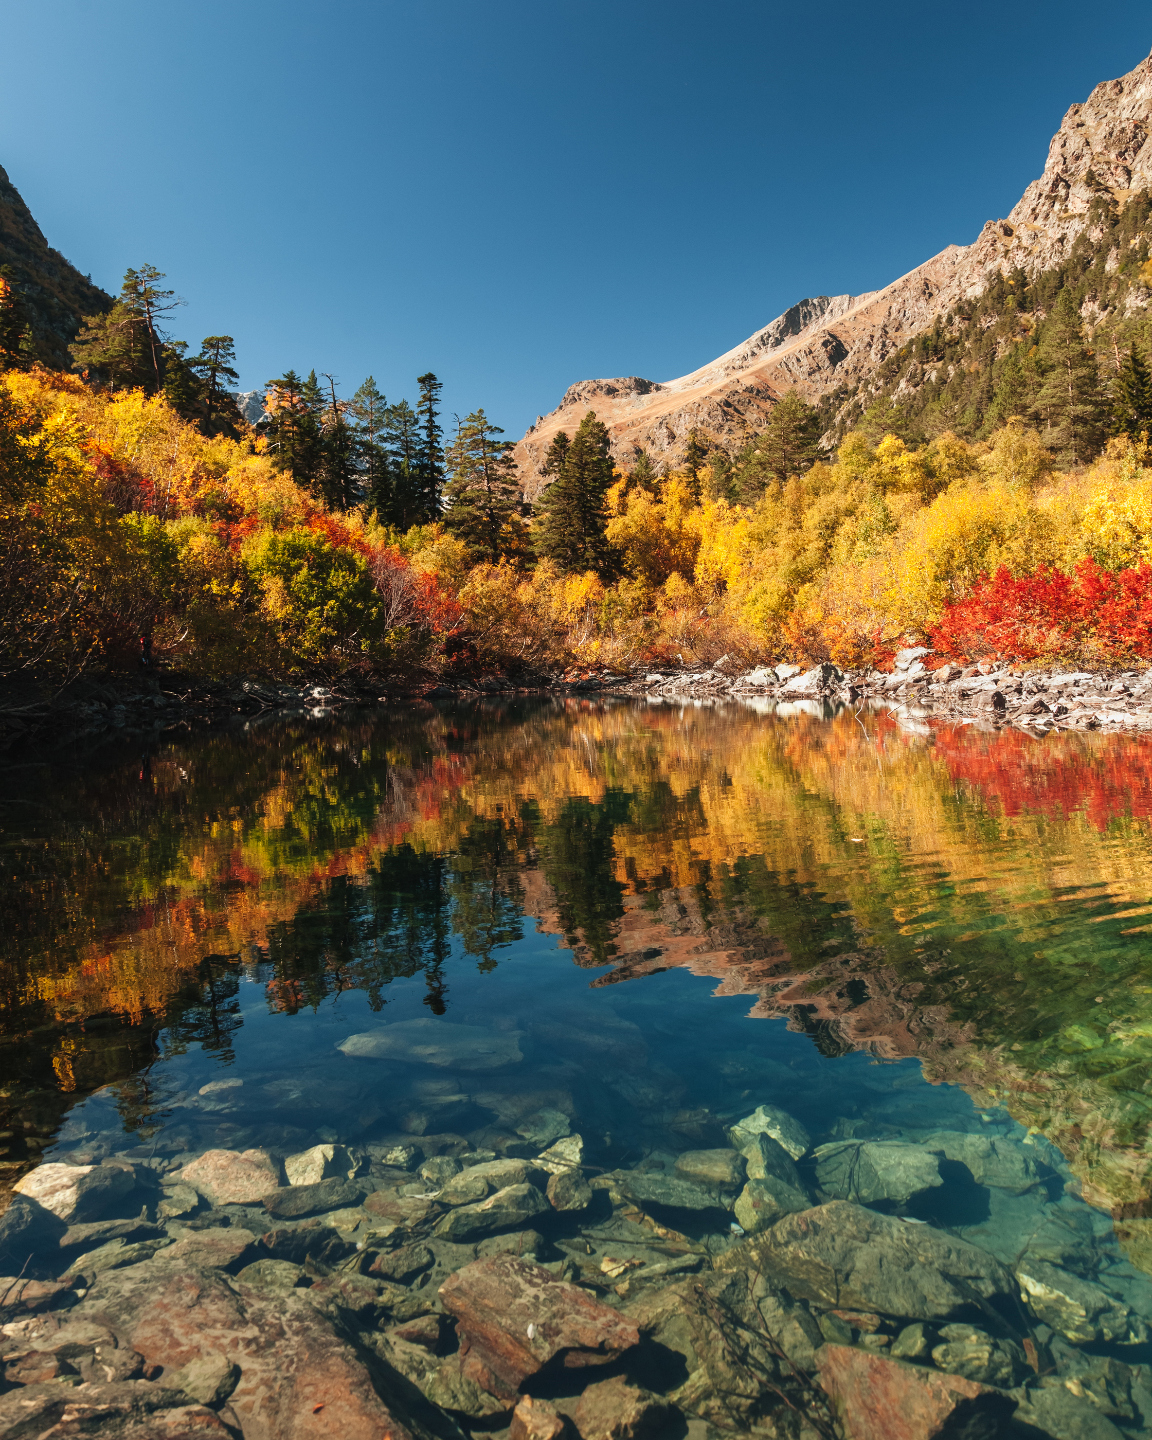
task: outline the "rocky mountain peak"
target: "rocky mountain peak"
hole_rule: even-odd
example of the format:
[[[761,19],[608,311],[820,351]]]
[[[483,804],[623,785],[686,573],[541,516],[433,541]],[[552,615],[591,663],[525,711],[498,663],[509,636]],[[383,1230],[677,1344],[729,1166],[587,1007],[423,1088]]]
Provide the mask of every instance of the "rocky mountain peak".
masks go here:
[[[823,296],[802,300],[735,348],[686,376],[659,383],[629,379],[583,381],[569,387],[556,410],[536,421],[515,450],[530,499],[541,489],[540,467],[548,445],[558,429],[573,430],[587,408],[594,408],[609,430],[615,457],[627,467],[641,446],[659,462],[677,465],[693,428],[731,452],[764,425],[776,400],[792,389],[813,403],[841,385],[855,386],[874,373],[886,358],[962,301],[981,292],[995,274],[1019,267],[1031,275],[1060,262],[1087,227],[1093,201],[1105,195],[1122,206],[1133,193],[1152,187],[1152,55],[1125,76],[1098,84],[1085,102],[1071,105],[1051,143],[1044,169],[1005,219],[989,220],[971,245],[952,245],[882,289],[859,296]]]

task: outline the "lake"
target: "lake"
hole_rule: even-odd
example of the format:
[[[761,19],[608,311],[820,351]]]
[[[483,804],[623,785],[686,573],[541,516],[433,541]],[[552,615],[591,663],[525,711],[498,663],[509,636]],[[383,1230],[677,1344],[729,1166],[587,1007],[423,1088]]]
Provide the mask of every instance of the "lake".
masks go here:
[[[357,1254],[434,1237],[492,1255],[511,1234],[526,1254],[624,1310],[686,1274],[718,1271],[804,1208],[842,1201],[890,1235],[949,1236],[1016,1278],[966,1311],[901,1309],[859,1280],[852,1304],[824,1304],[810,1282],[792,1277],[823,1339],[1017,1391],[1032,1426],[1061,1434],[1048,1393],[1126,1434],[1152,1434],[1152,1133],[1152,745],[1138,738],[928,724],[876,709],[495,697],[473,703],[306,717],[8,760],[3,807],[2,1177],[8,1192],[42,1165],[137,1166],[154,1248],[210,1228],[325,1223]],[[97,1276],[143,1260],[111,1200],[88,1237],[37,1239],[28,1274]],[[277,1172],[268,1188],[334,1182],[327,1209],[264,1211],[207,1174],[205,1155],[255,1151]],[[527,1205],[491,1222],[466,1218],[495,1189],[478,1167],[493,1167]],[[432,1247],[428,1266],[398,1283],[429,1297],[452,1268]],[[460,1424],[470,1412],[419,1382]]]

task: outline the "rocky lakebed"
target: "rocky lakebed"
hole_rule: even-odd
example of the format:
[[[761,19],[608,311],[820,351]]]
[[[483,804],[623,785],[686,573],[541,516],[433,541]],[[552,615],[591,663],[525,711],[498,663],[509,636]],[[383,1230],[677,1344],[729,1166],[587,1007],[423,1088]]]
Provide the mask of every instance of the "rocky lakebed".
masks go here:
[[[535,1039],[561,1068],[566,1056],[591,1051],[600,1093],[613,1095],[620,1135],[605,1131],[605,1109],[589,1088],[528,1079],[521,1031],[417,1017],[348,1034],[334,1047],[344,1078],[309,1098],[290,1076],[254,1081],[225,1076],[167,1100],[167,1122],[145,1144],[112,1121],[99,1093],[68,1120],[49,1159],[23,1176],[0,1225],[1,1436],[245,1437],[509,1437],[596,1440],[740,1434],[805,1438],[1053,1436],[1053,1440],[1110,1440],[1152,1433],[1151,1280],[1118,1249],[1109,1217],[1082,1202],[1061,1153],[998,1110],[977,1110],[952,1087],[889,1087],[863,1113],[847,1091],[815,1135],[786,1106],[785,1068],[751,1053],[729,1057],[730,1106],[693,1104],[678,1076],[638,1059],[636,1027],[604,1015],[599,1026],[541,1019]]]

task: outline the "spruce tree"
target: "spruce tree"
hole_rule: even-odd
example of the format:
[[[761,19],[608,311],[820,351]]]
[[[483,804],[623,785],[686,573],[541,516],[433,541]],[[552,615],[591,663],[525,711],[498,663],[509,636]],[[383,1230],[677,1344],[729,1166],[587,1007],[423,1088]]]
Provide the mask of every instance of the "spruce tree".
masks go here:
[[[356,391],[349,406],[350,413],[353,417],[356,458],[361,477],[361,487],[367,506],[376,513],[382,523],[392,523],[393,486],[388,454],[385,444],[388,408],[385,397],[379,390],[373,377],[369,376]]]
[[[1083,339],[1081,319],[1068,289],[1062,289],[1059,294],[1045,328],[1038,359],[1044,379],[1035,405],[1045,423],[1045,444],[1059,452],[1062,458],[1074,466],[1085,463],[1100,449],[1107,432],[1107,405],[1100,384],[1095,357]]]
[[[502,555],[520,553],[522,527],[519,522],[519,496],[512,442],[500,440],[503,430],[489,422],[482,408],[467,416],[459,425],[446,459],[450,478],[445,489],[445,525],[479,555],[496,564]]]
[[[656,470],[646,450],[635,446],[633,467],[628,475],[628,490],[637,489],[649,494],[655,494],[658,479]]]
[[[403,532],[423,521],[421,464],[421,443],[419,417],[406,400],[401,401],[387,408],[385,416],[384,442],[389,461],[392,480],[392,500],[388,522]]]
[[[322,444],[318,484],[321,495],[330,508],[346,512],[359,501],[359,476],[356,461],[356,444],[354,432],[345,415],[346,402],[337,399],[334,377],[327,374],[323,377],[328,381],[328,394],[324,400],[321,413]]]
[[[1123,434],[1135,439],[1152,432],[1152,376],[1145,361],[1133,343],[1122,363],[1113,390],[1112,433],[1118,435]]]
[[[322,455],[322,436],[320,418],[322,399],[314,370],[305,381],[290,369],[283,376],[267,382],[266,408],[269,414],[268,429],[270,448],[276,467],[290,475],[298,483],[310,488],[316,484],[320,471]]]
[[[232,336],[225,335],[206,336],[202,341],[200,353],[187,363],[194,372],[200,376],[204,387],[205,418],[203,428],[208,436],[223,435],[238,438],[241,418],[236,400],[225,382],[238,383],[239,377],[235,367],[235,343]]]
[[[24,368],[36,357],[31,329],[31,313],[20,292],[16,289],[13,271],[7,266],[0,266],[0,369]]]
[[[544,470],[555,475],[539,500],[535,546],[538,556],[553,560],[565,573],[580,573],[591,570],[608,580],[613,569],[611,549],[606,538],[607,514],[606,493],[614,480],[608,432],[593,411],[587,412],[570,444],[563,433],[557,436],[549,450]]]
[[[428,372],[416,378],[420,393],[416,409],[421,422],[422,440],[419,465],[421,486],[420,501],[422,512],[419,524],[436,520],[441,513],[444,478],[444,459],[438,403],[442,385],[434,373]]]
[[[708,449],[702,441],[696,428],[692,428],[688,434],[683,463],[690,489],[695,498],[699,498],[699,472],[708,455]]]

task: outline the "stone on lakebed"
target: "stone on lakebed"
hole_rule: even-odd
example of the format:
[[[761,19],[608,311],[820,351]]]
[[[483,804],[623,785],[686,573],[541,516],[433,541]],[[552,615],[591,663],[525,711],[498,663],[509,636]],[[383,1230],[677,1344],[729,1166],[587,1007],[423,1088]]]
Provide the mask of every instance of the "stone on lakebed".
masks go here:
[[[736,1123],[728,1133],[734,1148],[743,1153],[745,1145],[757,1134],[766,1134],[782,1146],[794,1161],[806,1153],[811,1145],[811,1139],[805,1128],[785,1111],[773,1105],[759,1105],[754,1112]]]
[[[258,1203],[280,1184],[279,1166],[264,1150],[252,1149],[241,1152],[222,1149],[207,1150],[179,1172],[178,1180],[191,1186],[214,1205]]]
[[[608,1364],[640,1341],[635,1324],[579,1287],[557,1279],[543,1267],[506,1255],[474,1262],[448,1277],[438,1292],[445,1307],[456,1319],[472,1378],[492,1393],[514,1396],[525,1379],[558,1357],[563,1368],[571,1369]]]
[[[467,1025],[442,1022],[431,1018],[420,1018],[396,1023],[346,1037],[336,1047],[348,1056],[394,1060],[409,1063],[419,1063],[468,1071],[486,1071],[521,1062],[523,1058],[516,1034]]]
[[[436,1225],[435,1233],[442,1238],[457,1243],[465,1243],[500,1230],[523,1227],[527,1221],[550,1208],[547,1200],[535,1186],[524,1183],[506,1186],[479,1203],[463,1205],[448,1212]]]
[[[40,1165],[19,1180],[14,1188],[16,1192],[35,1202],[67,1224],[95,1221],[126,1196],[136,1186],[132,1168],[116,1165],[76,1166],[52,1162]]]

